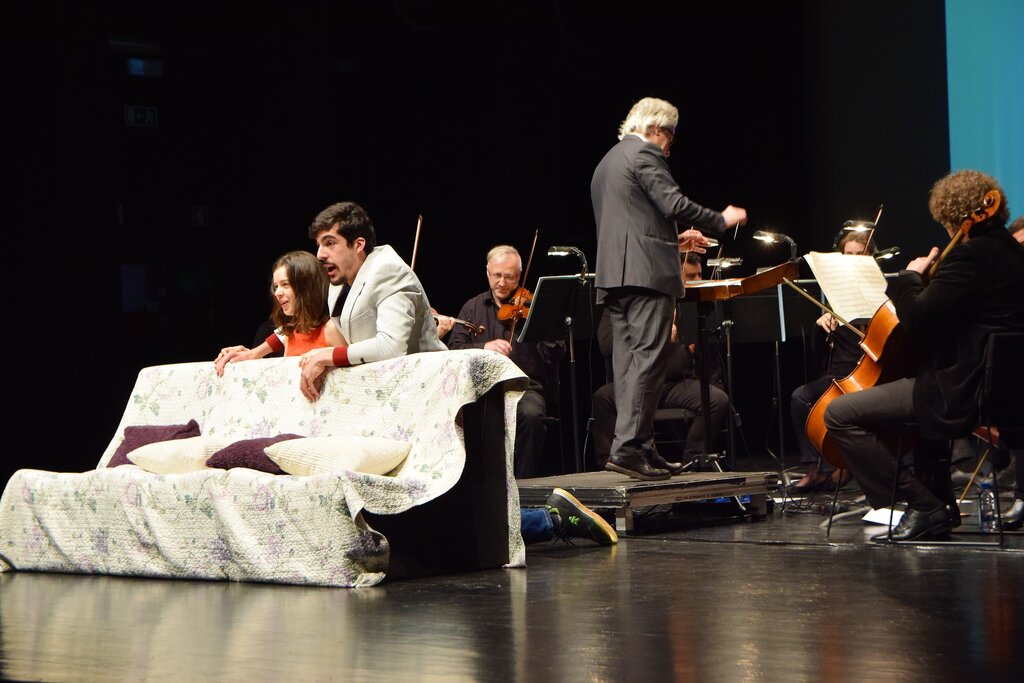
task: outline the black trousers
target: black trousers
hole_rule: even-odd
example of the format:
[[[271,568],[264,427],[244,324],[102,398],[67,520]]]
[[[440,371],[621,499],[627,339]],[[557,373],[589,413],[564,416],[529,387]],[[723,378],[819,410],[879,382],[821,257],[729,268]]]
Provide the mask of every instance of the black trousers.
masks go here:
[[[516,435],[514,447],[514,474],[517,479],[534,477],[539,475],[546,429],[543,420],[546,416],[546,401],[539,383],[532,382],[517,404]]]
[[[843,395],[832,401],[825,412],[825,421],[829,434],[837,443],[846,459],[849,470],[861,486],[869,503],[875,508],[887,507],[891,502],[896,465],[895,440],[883,437],[905,430],[906,425],[914,423],[913,390],[915,379],[902,379],[862,391]],[[906,501],[910,508],[924,512],[955,502],[950,479],[950,445],[948,441],[918,438],[913,449],[913,474],[908,467],[902,467],[897,485],[897,501]]]
[[[791,395],[791,419],[801,457],[800,462],[806,464],[820,462],[820,470],[824,472],[832,472],[835,468],[821,456],[810,442],[806,434],[805,423],[814,405],[829,387],[832,381],[831,375],[827,375],[799,387]]]
[[[663,389],[659,408],[682,408],[690,411],[699,416],[690,425],[686,435],[684,455],[691,458],[704,454],[704,422],[702,418],[703,409],[700,393],[700,382],[695,378],[689,378],[666,385]],[[607,459],[610,454],[617,413],[615,401],[614,384],[610,383],[599,388],[593,398],[593,414],[594,420],[591,432],[593,436],[596,457],[599,463]],[[717,434],[722,428],[727,417],[730,404],[728,394],[712,383],[709,387],[709,408],[712,433]]]
[[[654,438],[654,420],[664,383],[675,298],[653,290],[631,287],[607,289],[605,295],[605,309],[612,326],[612,355],[615,404],[618,408],[610,454],[630,459],[638,457],[645,458],[655,452]]]

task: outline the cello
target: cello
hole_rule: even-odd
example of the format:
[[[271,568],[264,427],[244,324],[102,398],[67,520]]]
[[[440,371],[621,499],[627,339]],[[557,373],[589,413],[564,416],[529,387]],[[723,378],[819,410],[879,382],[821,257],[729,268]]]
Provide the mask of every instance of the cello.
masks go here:
[[[845,459],[838,446],[828,433],[824,420],[825,411],[830,403],[841,396],[914,375],[917,368],[908,333],[900,325],[893,302],[887,299],[872,316],[860,345],[865,353],[853,371],[843,379],[833,379],[829,387],[812,407],[805,424],[805,430],[810,442],[827,461],[839,469],[846,469]],[[962,218],[960,228],[923,277],[926,283],[934,275],[943,259],[969,232],[972,227],[991,218],[1000,209],[999,191],[991,190],[983,197],[982,206],[971,211]],[[913,444],[913,439],[902,438],[897,441],[898,456],[908,451]]]

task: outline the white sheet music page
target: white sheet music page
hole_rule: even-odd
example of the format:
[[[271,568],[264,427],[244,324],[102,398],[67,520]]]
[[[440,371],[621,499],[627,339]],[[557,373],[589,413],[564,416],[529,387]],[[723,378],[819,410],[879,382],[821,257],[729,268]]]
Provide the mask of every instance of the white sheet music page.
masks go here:
[[[821,288],[830,308],[848,322],[860,319],[870,319],[886,300],[886,280],[875,259],[867,255],[846,255],[835,252],[824,253],[818,252],[810,252],[803,257],[810,267]]]

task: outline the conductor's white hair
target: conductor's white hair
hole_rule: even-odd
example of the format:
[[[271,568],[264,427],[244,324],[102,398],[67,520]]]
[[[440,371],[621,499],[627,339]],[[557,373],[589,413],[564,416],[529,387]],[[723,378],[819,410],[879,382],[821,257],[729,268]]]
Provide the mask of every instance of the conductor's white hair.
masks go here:
[[[678,123],[679,115],[678,109],[670,103],[661,99],[649,97],[642,99],[635,103],[620,127],[618,136],[620,140],[627,134],[634,133],[645,135],[653,128],[666,128],[674,132]]]

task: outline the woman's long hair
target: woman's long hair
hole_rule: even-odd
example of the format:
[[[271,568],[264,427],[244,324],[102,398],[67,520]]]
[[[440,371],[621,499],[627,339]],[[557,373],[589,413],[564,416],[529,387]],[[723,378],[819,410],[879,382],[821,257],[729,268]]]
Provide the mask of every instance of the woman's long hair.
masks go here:
[[[294,296],[294,315],[286,316],[275,297],[271,317],[274,323],[287,336],[294,332],[307,333],[325,323],[329,316],[327,309],[327,300],[329,280],[324,267],[314,255],[305,251],[292,251],[283,255],[276,260],[272,268],[272,275],[283,265]],[[273,296],[273,283],[271,283],[271,293]]]

